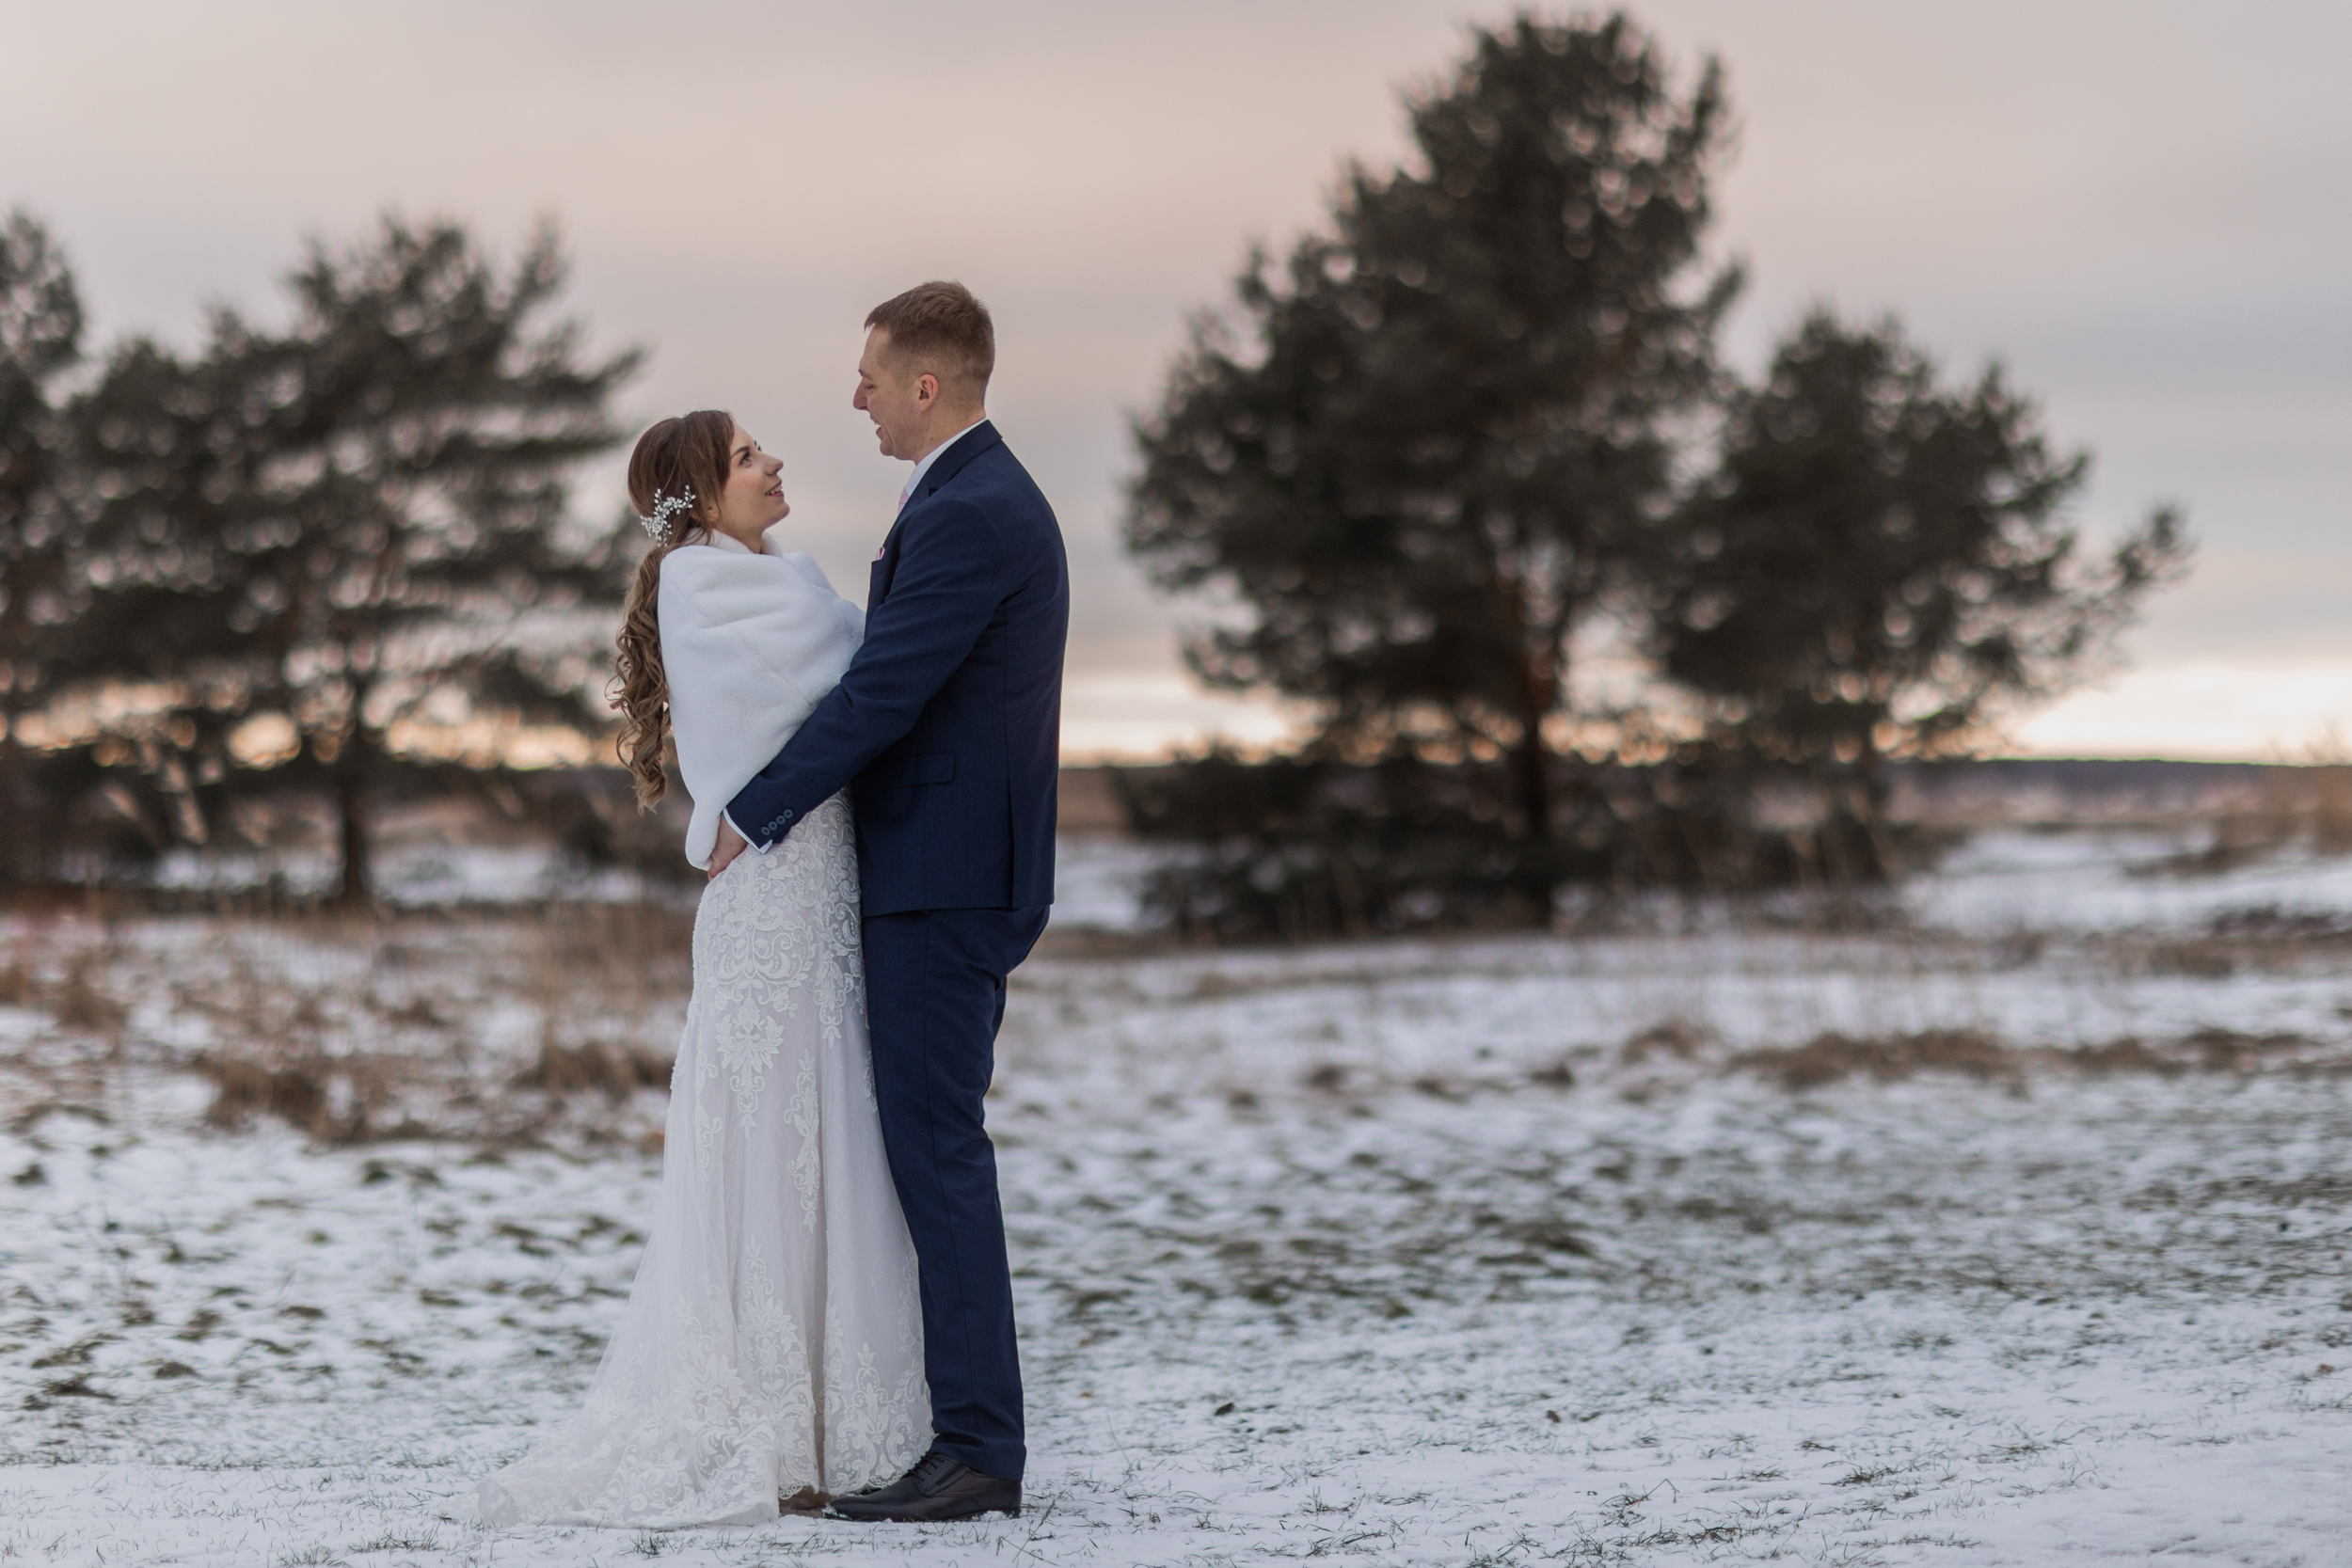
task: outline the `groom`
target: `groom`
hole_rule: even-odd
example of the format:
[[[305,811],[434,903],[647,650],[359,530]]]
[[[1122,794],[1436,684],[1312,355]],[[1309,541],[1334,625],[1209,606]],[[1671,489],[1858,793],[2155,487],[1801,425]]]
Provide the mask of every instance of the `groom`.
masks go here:
[[[1068,616],[1068,567],[1056,518],[1045,499],[986,418],[983,394],[993,365],[993,327],[985,307],[958,282],[925,282],[870,312],[853,404],[872,420],[882,454],[914,464],[871,574],[866,639],[843,677],[772,762],[729,802],[710,867],[713,877],[746,846],[765,852],[842,785],[851,785],[858,838],[868,1017],[883,1139],[918,1262],[934,1440],[930,1452],[899,1481],[832,1503],[834,1513],[859,1519],[932,1521],[1018,1511],[1025,1449],[1013,1313],[993,1148],[982,1123],[1008,977],[1043,930],[1053,895],[1060,688]]]

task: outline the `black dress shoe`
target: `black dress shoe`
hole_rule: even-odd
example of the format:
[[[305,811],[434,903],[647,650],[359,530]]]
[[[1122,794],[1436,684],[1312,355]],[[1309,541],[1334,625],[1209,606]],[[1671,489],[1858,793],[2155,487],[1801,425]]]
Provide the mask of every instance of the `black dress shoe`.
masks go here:
[[[933,1449],[904,1477],[877,1490],[833,1498],[825,1510],[830,1516],[852,1520],[899,1522],[939,1522],[967,1519],[993,1513],[1017,1518],[1020,1513],[1020,1482],[975,1471],[942,1450]]]

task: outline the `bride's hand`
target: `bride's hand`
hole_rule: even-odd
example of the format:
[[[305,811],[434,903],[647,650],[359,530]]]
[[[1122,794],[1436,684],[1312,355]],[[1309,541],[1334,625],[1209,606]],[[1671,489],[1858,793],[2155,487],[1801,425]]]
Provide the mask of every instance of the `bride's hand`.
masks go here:
[[[708,863],[707,879],[715,879],[738,855],[747,847],[746,842],[723,815],[718,825],[718,835]]]

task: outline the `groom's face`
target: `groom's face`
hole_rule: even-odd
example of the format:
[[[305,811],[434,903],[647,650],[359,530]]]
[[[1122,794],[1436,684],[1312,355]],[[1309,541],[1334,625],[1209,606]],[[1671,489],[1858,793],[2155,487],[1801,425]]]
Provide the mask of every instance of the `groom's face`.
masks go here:
[[[852,405],[867,414],[874,424],[882,455],[912,461],[923,454],[930,420],[938,399],[938,381],[932,374],[907,374],[913,368],[893,358],[889,352],[889,335],[883,327],[871,328],[858,368],[858,384]]]

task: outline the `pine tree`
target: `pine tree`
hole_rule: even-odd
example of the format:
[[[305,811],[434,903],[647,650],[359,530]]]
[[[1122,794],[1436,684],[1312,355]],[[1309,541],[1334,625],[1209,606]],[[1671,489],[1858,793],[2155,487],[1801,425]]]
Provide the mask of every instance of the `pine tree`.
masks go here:
[[[1187,662],[1211,686],[1269,689],[1314,706],[1319,753],[1359,761],[1395,757],[1502,763],[1512,832],[1535,846],[1554,832],[1552,750],[1577,702],[1568,659],[1574,634],[1625,573],[1671,499],[1673,420],[1702,402],[1713,382],[1712,334],[1739,282],[1735,271],[1697,276],[1710,168],[1725,140],[1728,111],[1713,62],[1677,97],[1657,45],[1623,17],[1556,24],[1524,13],[1500,30],[1479,32],[1453,75],[1411,100],[1411,131],[1424,167],[1349,172],[1327,232],[1301,241],[1279,272],[1259,253],[1234,283],[1239,318],[1200,320],[1156,411],[1135,428],[1144,465],[1133,486],[1125,538],[1162,587],[1225,595],[1241,614],[1189,638]]]
[[[97,759],[140,777],[182,837],[203,843],[230,798],[292,784],[326,789],[338,804],[343,899],[371,896],[370,795],[428,763],[403,741],[419,721],[447,724],[478,715],[598,728],[600,666],[579,611],[616,605],[624,583],[615,537],[586,538],[566,518],[569,471],[620,438],[608,400],[639,361],[633,352],[588,362],[577,323],[543,323],[564,271],[554,234],[543,231],[503,276],[457,226],[385,220],[373,238],[339,252],[318,245],[290,279],[294,319],[277,333],[219,309],[201,355],[183,359],[147,341],[124,344],[76,414],[98,500],[87,525],[87,626],[111,650],[101,678],[156,695],[91,743]],[[576,636],[548,635],[571,610]]]
[[[0,742],[0,880],[17,881],[33,874],[53,827],[37,761],[24,750],[22,716],[40,710],[74,662],[73,615],[80,594],[71,567],[72,471],[63,383],[80,364],[83,312],[71,267],[41,224],[20,210],[0,226],[0,715],[8,728]]]
[[[1981,741],[2007,704],[2053,695],[2089,672],[2149,591],[2184,571],[2188,552],[2176,513],[2161,509],[2096,562],[2084,562],[2063,513],[2089,475],[2088,455],[2055,453],[2039,426],[2038,411],[1992,367],[1971,387],[1939,388],[1934,366],[1890,320],[1858,330],[1817,310],[1777,349],[1763,383],[1730,398],[1718,466],[1669,530],[1653,643],[1664,673],[1700,697],[1715,743],[1763,766],[1803,771],[1822,788],[1832,827],[1850,823],[1848,874],[1883,876],[1895,869],[1878,821],[1884,792],[1879,759],[1945,755]]]

